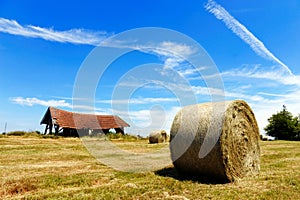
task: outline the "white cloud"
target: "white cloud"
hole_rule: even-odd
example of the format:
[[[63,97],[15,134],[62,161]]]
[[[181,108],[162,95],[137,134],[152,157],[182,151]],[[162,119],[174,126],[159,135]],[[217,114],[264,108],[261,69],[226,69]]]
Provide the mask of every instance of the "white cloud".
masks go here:
[[[255,114],[261,132],[264,132],[263,129],[268,123],[267,119],[273,114],[282,109],[282,105],[286,105],[289,111],[291,111],[296,117],[300,112],[300,91],[296,89],[293,91],[288,91],[283,95],[261,92],[256,92],[252,94],[247,91],[239,91],[240,87],[239,85],[236,85],[236,88],[226,89],[225,96],[226,100],[241,99],[247,101],[253,110]],[[194,86],[193,89],[200,99],[204,99],[204,96],[209,96],[213,93],[216,95],[222,92],[217,89],[211,88],[211,89],[204,87],[198,86]]]
[[[199,96],[198,98],[200,99],[204,97],[202,96],[212,96],[214,95],[219,96],[223,96],[224,94],[224,99],[243,99],[253,101],[263,101],[264,99],[262,96],[258,95],[254,95],[246,94],[239,92],[233,92],[231,89],[230,91],[228,90],[223,91],[219,89],[215,88],[211,88],[199,86],[192,86],[192,88],[195,94]]]
[[[52,100],[44,100],[33,97],[31,98],[17,97],[14,97],[10,98],[10,101],[16,104],[24,106],[32,106],[39,105],[49,107],[49,106],[54,107],[58,107],[62,108],[73,109],[77,112],[77,111],[80,112],[91,113],[104,114],[111,113],[109,109],[97,108],[94,107],[89,105],[83,105],[85,104],[79,105],[73,105],[65,100],[66,99],[70,99],[71,101],[71,98],[68,98],[56,100],[50,99]]]
[[[129,111],[115,111],[116,114],[122,116],[123,119],[128,122],[131,122],[129,128],[126,128],[126,132],[130,133],[139,134],[145,136],[146,136],[151,132],[155,130],[159,130],[163,129],[169,132],[174,118],[176,114],[181,108],[176,106],[172,107],[163,109],[161,108],[156,108],[149,110],[145,109]]]
[[[247,101],[253,110],[255,114],[261,132],[263,132],[263,128],[268,124],[267,119],[273,114],[280,110],[284,104],[288,106],[288,108],[292,108],[293,112],[300,112],[300,104],[298,103],[300,100],[300,92],[297,90],[284,95],[280,95],[268,93],[267,94],[260,92],[252,94],[246,90],[247,91],[240,91],[240,86],[236,84],[236,88],[226,89],[225,94],[225,100],[241,99]],[[219,89],[211,88],[204,87],[200,86],[193,86],[193,89],[196,95],[197,94],[199,99],[205,99],[205,96],[211,96],[212,94],[217,95],[223,93]],[[296,114],[298,113],[293,113]]]
[[[20,105],[27,106],[41,105],[44,106],[63,107],[70,108],[72,107],[70,103],[69,103],[64,100],[43,100],[36,98],[28,98],[18,97],[14,97],[10,99],[12,102]]]
[[[267,49],[263,43],[252,33],[242,24],[227,12],[223,7],[212,0],[208,0],[207,4],[205,6],[206,10],[215,15],[216,18],[224,22],[228,29],[229,29],[239,37],[246,43],[247,43],[256,54],[264,58],[272,61],[281,65],[289,74],[293,74],[292,73],[288,67]]]
[[[116,99],[110,100],[100,100],[96,101],[97,103],[114,104],[142,104],[159,103],[172,102],[176,102],[179,100],[176,98],[130,98],[128,99],[122,99],[114,100]]]
[[[183,43],[179,43],[168,41],[164,41],[159,43],[155,43],[141,44],[143,43],[136,44],[136,41],[118,41],[112,38],[108,40],[105,40],[111,35],[104,31],[94,31],[82,29],[72,29],[64,31],[59,31],[52,28],[47,28],[31,25],[21,25],[15,20],[0,18],[0,32],[27,37],[34,38],[40,38],[48,41],[52,41],[64,43],[81,44],[96,46],[100,44],[103,46],[119,48],[128,48],[139,51],[156,55],[161,58],[164,63],[165,68],[172,68],[177,67],[196,51],[193,47]],[[184,70],[182,73],[185,74]]]
[[[131,127],[126,130],[127,132],[144,135],[144,136],[148,135],[151,131],[159,129],[164,129],[169,130],[174,117],[176,113],[181,107],[167,107],[159,106],[161,103],[177,101],[177,98],[135,98],[132,103],[137,104],[154,104],[151,109],[138,109],[138,107],[135,107],[136,110],[113,110],[106,106],[98,107],[94,107],[87,105],[78,105],[74,108],[71,103],[66,102],[66,100],[43,100],[36,98],[12,97],[14,98],[10,98],[11,102],[24,106],[34,106],[36,105],[58,107],[76,112],[81,112],[94,114],[105,115],[113,114],[114,115],[118,115],[126,121],[130,123]],[[123,100],[116,103],[124,103],[128,100]],[[99,101],[102,103],[108,103],[108,99],[106,102]],[[67,98],[63,97],[66,99],[71,99]]]
[[[182,75],[191,75],[192,72],[196,73],[198,70],[191,71],[186,72],[180,65],[196,52],[196,50],[192,47],[185,44],[181,44],[172,42],[166,42],[166,41],[156,45],[151,46],[153,47],[146,47],[145,49],[151,53],[153,53],[160,56],[161,58],[164,62],[164,69],[176,69],[176,67],[178,67],[177,71]]]
[[[83,44],[96,46],[109,35],[105,32],[98,32],[82,29],[73,29],[65,31],[58,31],[51,28],[44,28],[36,26],[30,25],[20,25],[17,21],[3,18],[0,18],[0,32],[8,33],[14,35],[25,36],[23,37],[39,38],[50,41],[62,42],[63,43]]]
[[[271,70],[263,70],[265,69],[258,67],[260,66],[256,66],[251,68],[250,67],[238,68],[232,69],[221,73],[221,74],[223,78],[230,77],[235,77],[233,78],[240,77],[244,77],[248,79],[254,78],[259,79],[263,79],[275,81],[285,85],[296,85],[300,86],[300,76],[292,75],[285,73],[285,71],[281,70],[276,70],[275,66],[269,69]]]
[[[158,56],[164,63],[165,70],[166,69],[172,69],[179,66],[182,63],[195,53],[197,52],[197,48],[195,48],[191,46],[184,43],[180,43],[171,41],[153,42],[146,41],[147,43],[142,42],[144,41],[139,41],[131,40],[125,41],[115,40],[114,38],[110,38],[101,43],[101,45],[109,47],[122,48],[127,48],[135,50],[146,53],[152,54]]]
[[[104,41],[101,45],[110,47],[121,48],[127,48],[137,50],[142,52],[149,53],[165,57],[167,58],[172,57],[182,60],[187,58],[191,55],[196,52],[196,49],[184,43],[180,43],[169,41],[156,42],[142,41],[134,41],[127,40],[129,41],[123,41],[117,40],[113,38],[109,38],[108,40]]]
[[[260,56],[280,64],[282,68],[268,71],[257,67],[251,68],[234,69],[220,73],[224,77],[229,77],[235,80],[235,77],[245,77],[245,80],[254,79],[263,79],[276,81],[286,85],[295,85],[300,86],[300,77],[291,75],[289,69],[265,47],[263,43],[258,39],[244,26],[235,19],[221,6],[210,0],[206,5],[206,9],[225,23],[227,27],[231,30],[243,40]],[[73,29],[65,31],[58,31],[51,28],[45,28],[29,25],[23,26],[14,20],[0,18],[0,32],[34,38],[39,38],[50,41],[79,44],[97,45],[108,36],[106,32],[95,32],[82,29]],[[167,41],[155,44],[133,45],[128,41],[123,41],[128,43],[113,44],[105,43],[106,46],[121,48],[129,48],[147,53],[151,53],[160,57],[164,63],[165,68],[175,69],[182,77],[188,77],[189,80],[198,79],[198,76],[194,76],[201,68],[196,68],[182,65],[183,62],[195,53],[195,49],[183,43],[178,43]],[[241,92],[232,88],[226,90],[225,97],[230,99],[235,98],[244,99],[249,102],[255,112],[259,124],[261,129],[266,125],[268,117],[276,111],[276,108],[281,109],[282,104],[286,104],[289,110],[300,111],[299,100],[300,95],[299,91],[295,91],[282,95],[275,94],[264,92],[258,92],[254,95],[250,92],[245,90]],[[120,116],[127,113],[130,117],[139,127],[131,127],[132,133],[138,134],[140,130],[144,134],[148,134],[151,129],[162,128],[169,130],[173,119],[180,107],[169,107],[164,110],[155,110],[151,112],[148,110],[139,110],[127,111]],[[221,95],[224,93],[218,89],[196,86],[185,85],[181,83],[168,83],[160,81],[152,82],[156,84],[144,86],[153,89],[162,88],[158,86],[163,85],[172,91],[176,90],[194,92],[201,100],[213,95]],[[59,107],[73,109],[72,104],[68,102],[69,98],[60,98],[52,100],[43,100],[36,98],[15,97],[10,99],[13,103],[26,106],[32,106],[37,105]],[[129,102],[138,105],[155,103],[156,104],[180,101],[176,98],[132,98]],[[75,108],[87,112],[100,114],[117,113],[107,108],[95,108],[91,106],[79,105]],[[120,86],[134,87],[141,86],[144,81],[138,82],[129,81]],[[128,100],[112,100],[114,103],[129,103]],[[95,103],[111,103],[111,100],[102,100]],[[211,74],[208,78],[212,78],[219,74]],[[242,88],[238,84],[237,88]]]
[[[268,99],[266,98],[265,97],[263,101],[250,101],[249,103],[254,111],[255,115],[261,131],[264,132],[263,129],[268,123],[267,119],[273,115],[271,114],[275,114],[281,110],[283,105],[286,105],[288,110],[295,116],[298,116],[300,112],[300,103],[299,105],[300,97],[300,91],[289,92],[287,95],[266,94],[273,97],[272,99]]]
[[[152,53],[162,56],[169,57],[173,57],[177,59],[183,60],[183,59],[187,58],[194,53],[195,53],[195,49],[194,49],[190,46],[183,43],[182,44],[169,41],[165,41],[157,44],[151,44],[134,46],[133,48],[137,50],[140,50],[149,53],[149,52]]]
[[[178,72],[181,76],[188,77],[190,79],[201,78],[203,79],[203,77],[201,77],[199,73],[201,70],[205,70],[207,68],[203,67],[200,67],[202,68],[190,68],[182,70],[179,70]],[[190,76],[196,75],[195,74],[199,75],[197,77],[193,77],[191,78]]]

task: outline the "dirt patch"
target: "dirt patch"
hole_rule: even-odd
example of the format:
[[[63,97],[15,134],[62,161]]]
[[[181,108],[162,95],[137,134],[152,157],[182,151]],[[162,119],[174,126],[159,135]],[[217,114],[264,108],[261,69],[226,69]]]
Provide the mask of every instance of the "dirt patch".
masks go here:
[[[0,191],[0,196],[6,196],[21,195],[27,192],[29,192],[37,189],[36,185],[34,180],[25,179],[25,180],[10,181],[3,184]]]

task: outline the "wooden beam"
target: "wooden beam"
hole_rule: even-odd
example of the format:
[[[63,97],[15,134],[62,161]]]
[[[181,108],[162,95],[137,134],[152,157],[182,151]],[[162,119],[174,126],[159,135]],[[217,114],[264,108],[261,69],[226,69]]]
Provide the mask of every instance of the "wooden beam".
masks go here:
[[[59,125],[54,125],[55,133],[55,135],[58,135],[59,129]]]
[[[116,133],[120,133],[124,135],[124,127],[118,127],[120,128],[115,128]]]
[[[49,126],[49,134],[52,134],[53,125],[52,122]]]
[[[44,135],[48,134],[47,133],[48,128],[48,124],[46,124],[45,131],[44,130]]]

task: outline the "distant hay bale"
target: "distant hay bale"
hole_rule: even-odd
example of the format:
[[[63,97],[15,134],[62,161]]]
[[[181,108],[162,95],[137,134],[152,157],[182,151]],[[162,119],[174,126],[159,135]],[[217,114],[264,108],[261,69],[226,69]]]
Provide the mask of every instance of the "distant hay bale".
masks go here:
[[[174,165],[179,172],[192,175],[209,176],[217,179],[231,182],[244,177],[258,174],[260,169],[260,164],[259,129],[253,112],[247,103],[241,100],[230,101],[214,103],[207,103],[188,106],[181,109],[174,118],[170,133],[170,142],[171,157]],[[211,142],[211,151],[205,156],[200,158],[199,153],[204,141]],[[218,138],[218,135],[220,135],[219,139],[213,144],[214,138]]]
[[[167,141],[167,134],[165,130],[156,130],[158,131],[154,131],[149,134],[149,142],[150,144],[155,143],[163,143]]]

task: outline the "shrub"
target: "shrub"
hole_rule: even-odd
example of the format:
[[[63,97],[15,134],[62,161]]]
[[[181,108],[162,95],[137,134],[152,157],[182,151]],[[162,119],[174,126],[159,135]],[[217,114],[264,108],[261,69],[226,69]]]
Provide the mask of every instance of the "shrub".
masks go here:
[[[7,135],[10,136],[23,136],[28,132],[22,131],[11,131],[13,132],[8,132]]]
[[[36,137],[40,136],[40,132],[38,131],[32,131],[28,132],[24,131],[11,131],[13,132],[8,132],[7,135],[10,136],[16,136],[31,137]]]
[[[115,133],[111,133],[111,132],[107,134],[106,133],[106,137],[110,140],[115,139],[132,140],[137,140],[138,138],[137,136],[128,134]]]

